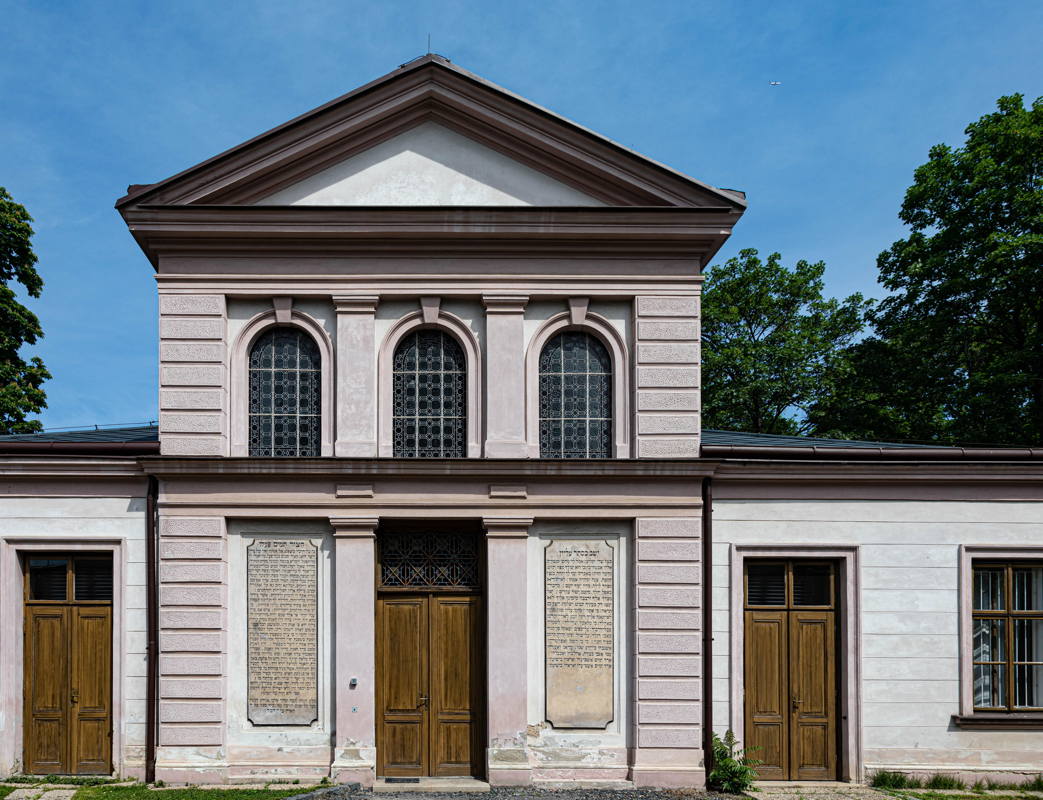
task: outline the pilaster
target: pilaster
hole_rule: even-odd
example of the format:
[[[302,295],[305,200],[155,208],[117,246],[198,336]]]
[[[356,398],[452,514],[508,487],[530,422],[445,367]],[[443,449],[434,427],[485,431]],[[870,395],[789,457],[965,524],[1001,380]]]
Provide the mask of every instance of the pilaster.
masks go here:
[[[375,295],[333,296],[337,319],[336,342],[336,433],[334,454],[339,457],[372,457],[377,455],[377,365],[374,339],[375,317],[379,297]]]
[[[636,519],[635,578],[636,656],[631,777],[636,786],[679,787],[701,787],[706,783],[702,749],[701,694],[701,520],[697,517],[663,517]]]
[[[374,602],[375,540],[379,519],[372,517],[330,517],[335,545],[335,603],[335,712],[336,728],[331,776],[335,783],[357,782],[372,787],[375,777],[376,741],[375,658],[375,607]]]
[[[522,458],[528,455],[525,426],[526,419],[524,312],[528,299],[527,295],[482,295],[486,313],[486,343],[487,367],[486,390],[486,430],[485,455],[491,458]]]
[[[699,456],[700,423],[699,322],[699,295],[686,296],[640,296],[635,299],[635,321],[636,451],[637,458],[682,458]]]
[[[525,785],[531,783],[531,767],[527,745],[527,544],[532,518],[512,517],[484,517],[483,521],[487,539],[487,624],[488,781],[495,785]]]

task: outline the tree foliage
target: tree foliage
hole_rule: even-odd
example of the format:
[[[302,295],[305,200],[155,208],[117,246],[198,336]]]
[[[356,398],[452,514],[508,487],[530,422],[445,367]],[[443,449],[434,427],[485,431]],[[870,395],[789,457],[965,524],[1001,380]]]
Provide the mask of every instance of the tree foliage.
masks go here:
[[[773,253],[763,261],[755,249],[746,249],[708,273],[702,308],[703,332],[703,426],[709,428],[780,434],[806,433],[808,426],[802,414],[832,385],[835,360],[863,329],[870,304],[857,293],[841,301],[823,298],[824,262],[798,261],[791,271],[781,264],[781,254]]]
[[[4,188],[0,186],[0,433],[26,433],[42,429],[39,421],[26,419],[26,415],[37,413],[47,406],[42,384],[51,377],[40,358],[32,356],[27,363],[18,353],[23,345],[36,343],[43,334],[38,318],[16,299],[16,294],[9,284],[13,281],[20,284],[27,294],[35,298],[40,296],[43,282],[36,269],[37,258],[31,246],[32,220],[24,207],[14,201]]]
[[[873,313],[874,336],[853,347],[845,366],[847,380],[836,383],[837,390],[812,409],[809,418],[816,432],[837,435],[976,443],[1043,445],[1043,97],[1026,109],[1021,94],[1000,98],[996,110],[968,126],[963,147],[934,146],[927,162],[917,169],[898,216],[910,229],[909,236],[896,242],[877,259],[881,282],[891,293]]]

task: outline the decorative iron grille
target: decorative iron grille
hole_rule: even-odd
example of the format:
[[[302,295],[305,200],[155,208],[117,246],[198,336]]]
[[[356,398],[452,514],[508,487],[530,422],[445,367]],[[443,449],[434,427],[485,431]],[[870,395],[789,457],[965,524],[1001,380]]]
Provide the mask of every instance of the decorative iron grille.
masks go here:
[[[592,335],[579,331],[566,331],[551,339],[541,352],[539,366],[540,454],[542,458],[609,458],[611,453],[612,377],[611,359],[604,345]]]
[[[467,404],[466,393],[467,377],[465,356],[461,347],[452,336],[440,330],[422,329],[406,336],[396,348],[393,365],[393,433],[394,455],[398,457],[427,458],[460,458],[466,456]]]
[[[249,451],[251,456],[320,456],[321,362],[318,346],[309,335],[295,328],[276,327],[262,334],[251,348],[249,364]]]
[[[392,532],[379,535],[380,557],[380,586],[390,588],[477,588],[480,584],[478,537],[469,534],[432,532]]]

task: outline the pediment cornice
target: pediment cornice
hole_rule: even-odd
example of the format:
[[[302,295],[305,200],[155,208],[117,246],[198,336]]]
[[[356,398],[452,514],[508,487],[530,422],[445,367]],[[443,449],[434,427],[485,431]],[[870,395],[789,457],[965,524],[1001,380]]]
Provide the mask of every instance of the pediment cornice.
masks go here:
[[[143,206],[246,206],[425,122],[437,123],[543,173],[610,206],[721,207],[740,213],[746,207],[742,194],[708,186],[638,154],[484,80],[436,56],[425,56],[371,83],[170,178],[151,185],[134,187],[116,203],[122,214]]]

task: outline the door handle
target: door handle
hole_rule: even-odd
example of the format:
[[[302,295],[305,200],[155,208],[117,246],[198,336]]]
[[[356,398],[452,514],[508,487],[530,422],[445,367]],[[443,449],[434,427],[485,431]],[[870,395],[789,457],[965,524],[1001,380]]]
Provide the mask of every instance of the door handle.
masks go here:
[[[71,694],[71,702],[73,705],[78,704],[79,700],[79,694],[78,689],[72,689]]]
[[[418,705],[421,706],[426,705],[429,699],[427,695],[420,695],[419,699],[418,700]]]
[[[797,711],[799,707],[801,700],[794,695],[792,698],[792,710]]]

